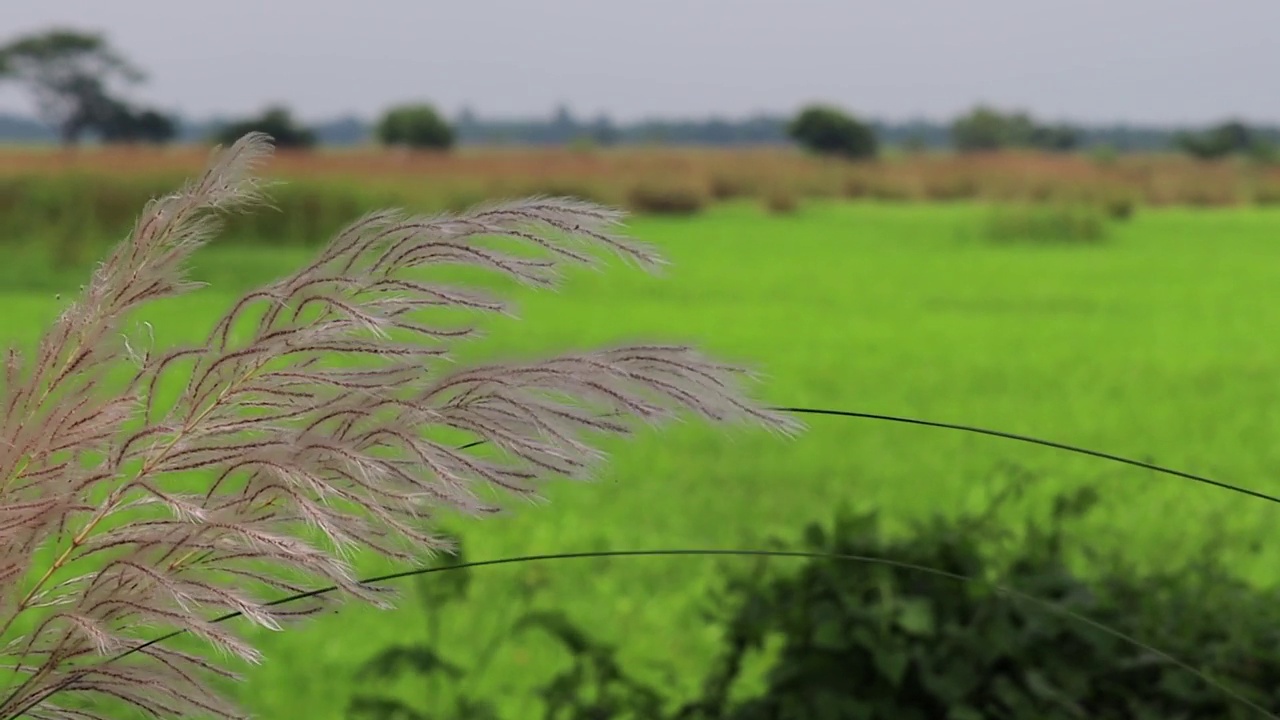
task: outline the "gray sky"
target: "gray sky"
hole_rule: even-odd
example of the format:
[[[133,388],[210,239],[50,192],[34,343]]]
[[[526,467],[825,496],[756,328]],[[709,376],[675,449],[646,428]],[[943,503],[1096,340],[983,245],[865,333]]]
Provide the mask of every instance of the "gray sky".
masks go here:
[[[99,30],[152,76],[132,97],[195,117],[255,112],[269,102],[284,102],[309,121],[351,112],[369,118],[391,103],[426,98],[450,114],[468,104],[482,116],[545,115],[562,102],[582,116],[606,111],[615,117],[741,115],[758,111],[789,112],[807,101],[828,101],[868,116],[890,119],[950,117],[979,101],[1027,110],[1045,119],[1199,124],[1235,115],[1253,121],[1280,122],[1279,55],[1280,0],[628,0],[219,0],[199,3],[174,0],[0,0],[0,40],[55,24]],[[0,112],[31,110],[24,92],[0,87]]]

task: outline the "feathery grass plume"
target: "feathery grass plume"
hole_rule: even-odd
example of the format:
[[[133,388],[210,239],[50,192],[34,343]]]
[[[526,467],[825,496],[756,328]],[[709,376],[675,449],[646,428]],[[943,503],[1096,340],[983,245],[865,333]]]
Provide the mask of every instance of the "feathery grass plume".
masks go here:
[[[561,356],[543,361],[453,369],[441,366],[450,345],[474,332],[430,323],[424,315],[440,307],[502,313],[500,298],[427,281],[421,270],[452,263],[482,267],[531,285],[554,286],[559,261],[593,264],[592,244],[651,268],[662,262],[651,249],[613,234],[621,213],[581,201],[539,198],[430,218],[383,211],[365,216],[336,236],[310,265],[237,301],[201,345],[162,352],[133,345],[122,334],[124,319],[139,305],[193,289],[183,278],[184,262],[218,230],[218,214],[263,199],[251,171],[271,152],[269,137],[252,133],[216,156],[206,173],[177,193],[148,204],[128,240],[117,247],[28,358],[8,352],[0,439],[0,718],[100,718],[66,699],[82,695],[115,697],[154,716],[239,716],[236,708],[207,685],[212,676],[232,677],[218,662],[156,645],[116,658],[160,630],[182,629],[245,661],[259,661],[256,650],[210,617],[235,610],[268,629],[319,607],[268,607],[269,596],[319,582],[341,585],[348,595],[383,604],[379,591],[356,582],[345,559],[352,549],[371,548],[393,558],[410,559],[444,547],[431,530],[433,511],[447,508],[479,514],[496,510],[481,489],[528,495],[548,476],[587,477],[600,454],[581,438],[587,432],[624,433],[630,418],[657,422],[684,408],[714,421],[748,421],[789,434],[800,426],[747,400],[736,383],[743,373],[686,347],[643,345]],[[428,437],[438,427],[460,430],[501,450],[472,455]],[[486,237],[524,244],[537,255],[512,255],[479,242]],[[156,387],[178,379],[177,400],[161,401]]]

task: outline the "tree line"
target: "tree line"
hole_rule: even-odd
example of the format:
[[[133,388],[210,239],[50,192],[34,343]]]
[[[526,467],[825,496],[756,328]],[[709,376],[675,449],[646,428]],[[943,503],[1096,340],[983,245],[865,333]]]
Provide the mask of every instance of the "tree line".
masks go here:
[[[123,99],[124,89],[145,81],[145,73],[122,55],[101,34],[58,28],[17,38],[0,47],[0,82],[15,82],[31,92],[40,119],[64,146],[74,146],[89,136],[107,143],[165,143],[177,140],[228,142],[253,129],[268,132],[284,148],[307,148],[319,144],[356,144],[375,139],[387,145],[445,150],[458,143],[605,146],[620,144],[764,145],[797,143],[814,151],[854,159],[875,157],[883,145],[911,151],[946,148],[970,153],[1016,148],[1069,153],[1086,148],[1105,148],[1117,152],[1178,149],[1197,158],[1214,159],[1238,154],[1273,160],[1280,141],[1280,128],[1260,128],[1233,119],[1200,131],[1125,126],[1085,127],[1063,123],[1043,123],[1026,113],[979,105],[949,123],[926,122],[888,123],[864,120],[831,105],[812,105],[792,117],[762,115],[741,120],[666,121],[652,120],[620,125],[604,115],[582,120],[562,105],[547,119],[519,120],[482,119],[468,108],[450,122],[427,101],[389,107],[373,125],[354,118],[308,127],[283,106],[266,107],[258,116],[196,125],[154,108],[141,107]],[[0,134],[35,136],[39,131],[12,118],[0,118]]]

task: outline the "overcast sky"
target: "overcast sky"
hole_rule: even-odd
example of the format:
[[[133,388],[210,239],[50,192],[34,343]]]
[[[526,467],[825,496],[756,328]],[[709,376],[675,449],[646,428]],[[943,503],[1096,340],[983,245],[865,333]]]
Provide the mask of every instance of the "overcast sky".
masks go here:
[[[468,104],[482,116],[546,116],[561,102],[585,117],[604,111],[623,121],[646,116],[740,116],[758,111],[785,112],[819,99],[877,119],[948,118],[979,101],[1026,110],[1046,119],[1200,124],[1230,116],[1280,123],[1280,43],[1280,0],[532,0],[219,0],[198,3],[175,0],[0,0],[0,40],[58,25],[101,31],[151,77],[132,97],[194,117],[255,112],[269,102],[286,103],[307,121],[350,113],[369,117],[396,101],[427,99],[451,114]],[[0,112],[30,111],[25,93],[7,86],[0,89]]]

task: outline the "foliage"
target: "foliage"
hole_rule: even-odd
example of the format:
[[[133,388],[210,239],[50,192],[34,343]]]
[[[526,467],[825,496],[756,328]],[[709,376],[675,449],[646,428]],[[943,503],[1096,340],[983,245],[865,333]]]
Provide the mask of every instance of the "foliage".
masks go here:
[[[1038,125],[1032,128],[1029,141],[1031,147],[1053,152],[1067,152],[1076,149],[1080,142],[1079,133],[1074,127],[1064,124],[1057,124],[1053,125]]]
[[[143,79],[143,74],[116,51],[102,35],[63,28],[54,29],[18,38],[0,48],[0,80],[13,79],[25,85],[34,94],[40,118],[57,129],[63,145],[74,145],[86,130],[98,128],[124,105],[108,89],[113,80],[135,83]]]
[[[94,124],[103,141],[109,143],[132,143],[163,144],[172,141],[177,132],[175,121],[170,117],[155,110],[145,109],[139,110],[122,103],[113,103],[106,112]]]
[[[517,362],[447,365],[448,352],[477,329],[456,324],[458,314],[503,312],[509,306],[497,295],[439,283],[431,272],[457,264],[536,287],[556,287],[563,264],[597,265],[596,247],[651,269],[662,261],[649,247],[613,233],[623,213],[589,203],[560,199],[499,203],[458,214],[413,216],[391,210],[367,214],[340,231],[309,264],[238,298],[199,342],[166,349],[125,322],[142,308],[194,291],[185,263],[218,232],[220,215],[264,200],[255,170],[272,149],[267,137],[252,133],[219,154],[201,177],[145,206],[129,238],[111,251],[76,298],[66,304],[29,356],[13,348],[6,356],[0,425],[0,599],[0,717],[105,718],[106,712],[67,705],[84,696],[111,698],[152,716],[241,715],[213,683],[236,678],[225,658],[257,663],[262,652],[211,614],[234,613],[268,630],[322,610],[330,597],[315,594],[287,607],[268,598],[315,584],[332,585],[338,597],[385,605],[379,589],[357,580],[349,561],[358,551],[404,562],[449,545],[432,531],[438,514],[491,515],[505,496],[530,497],[550,477],[589,478],[603,455],[583,436],[626,435],[636,419],[655,424],[686,411],[717,422],[744,421],[784,433],[801,426],[750,401],[740,389],[741,368],[713,361],[690,347],[647,343]],[[184,652],[150,641],[159,629],[185,633],[203,643],[202,652]],[[440,441],[442,431],[489,444],[499,453],[471,452]],[[513,243],[539,254],[509,252]]]
[[[414,577],[416,598],[427,622],[429,636],[425,644],[400,643],[384,648],[367,660],[355,675],[362,689],[351,697],[347,709],[347,716],[356,720],[413,720],[445,717],[487,719],[497,717],[497,712],[491,703],[470,693],[468,685],[484,675],[487,665],[498,645],[493,642],[488,643],[489,650],[476,665],[465,671],[440,650],[440,629],[450,607],[467,601],[471,584],[471,570],[461,568]],[[386,689],[389,685],[407,674],[419,677],[424,694],[421,703],[410,703]],[[461,541],[455,538],[453,549],[428,565],[434,568],[456,568],[466,561]]]
[[[635,212],[648,214],[686,216],[695,215],[704,209],[708,202],[707,191],[687,184],[677,184],[650,182],[644,182],[630,189],[627,198],[628,207]]]
[[[706,619],[723,627],[723,650],[704,676],[697,697],[682,701],[667,690],[638,679],[618,662],[614,647],[599,642],[562,612],[527,611],[505,636],[510,640],[531,627],[545,632],[572,656],[571,666],[545,682],[539,691],[547,720],[668,717],[674,720],[869,719],[1085,718],[1155,720],[1172,717],[1201,720],[1253,717],[1254,710],[1231,693],[1273,710],[1280,707],[1279,611],[1264,593],[1247,587],[1224,572],[1211,547],[1176,570],[1144,574],[1115,558],[1089,552],[1072,554],[1071,526],[1095,508],[1100,494],[1090,485],[1055,497],[1047,516],[1013,532],[1001,522],[1000,505],[1024,492],[1030,476],[1022,475],[981,512],[925,520],[891,539],[881,531],[877,513],[839,513],[831,527],[811,523],[799,544],[774,542],[776,549],[818,554],[803,561],[760,558],[751,572],[730,572],[712,599]],[[424,676],[447,675],[458,689],[474,675],[450,663],[433,645],[396,645],[378,654],[360,673],[389,679],[409,667]],[[370,719],[499,717],[494,707],[468,695],[455,698],[452,710],[428,714],[389,695],[360,695],[352,706]],[[1204,664],[1199,677],[1173,658],[1194,658]],[[1089,561],[1091,575],[1081,576],[1072,559]],[[1137,644],[1129,638],[1153,640],[1162,650]],[[750,670],[763,670],[762,683],[749,680]],[[465,575],[452,581],[466,588]]]
[[[1096,206],[1082,203],[1064,203],[1044,204],[1020,203],[1008,205],[998,205],[991,210],[983,227],[983,235],[992,242],[1003,243],[1097,244],[1109,238],[1109,232],[1106,217]]]
[[[810,525],[798,550],[885,559],[877,564],[852,564],[832,558],[809,561],[798,571],[760,569],[731,579],[723,601],[727,620],[726,648],[699,701],[687,707],[683,717],[753,720],[769,718],[953,718],[1038,718],[1215,719],[1255,717],[1255,711],[1161,654],[1127,641],[1120,634],[1153,641],[1174,657],[1194,658],[1208,675],[1271,711],[1280,710],[1280,611],[1265,593],[1250,589],[1227,575],[1209,551],[1176,571],[1144,575],[1117,561],[1092,554],[1090,578],[1072,570],[1068,523],[1083,516],[1099,500],[1095,488],[1087,487],[1056,498],[1047,520],[1032,522],[1015,535],[1001,528],[994,512],[923,522],[902,539],[885,540],[874,514],[842,514],[831,528]],[[752,658],[769,657],[764,690],[733,701],[728,694]],[[985,578],[1053,604],[1053,608],[994,591],[986,582],[960,581],[955,576]],[[776,654],[763,651],[780,643]]]
[[[280,106],[272,106],[267,108],[258,116],[231,123],[222,127],[214,134],[212,139],[219,144],[228,144],[249,133],[261,133],[272,137],[277,147],[284,149],[306,149],[315,145],[316,139],[314,132],[298,123],[287,108]]]
[[[1029,117],[1024,113],[1005,114],[986,106],[978,106],[967,114],[953,121],[951,131],[953,144],[958,151],[990,151],[1012,146],[1028,145],[1034,127]]]
[[[1124,221],[1131,219],[1136,211],[1136,201],[1132,195],[1125,193],[1114,193],[1105,197],[1101,204],[1107,216],[1113,220]]]
[[[499,719],[497,707],[473,690],[497,654],[509,647],[512,640],[535,632],[551,640],[569,656],[568,667],[544,680],[535,693],[543,701],[543,720],[591,720],[598,718],[646,720],[657,717],[664,701],[660,692],[631,677],[618,661],[616,648],[594,638],[562,612],[533,608],[538,586],[525,583],[521,585],[517,617],[511,618],[518,604],[507,604],[492,636],[477,644],[482,648],[474,664],[464,669],[443,651],[439,633],[449,609],[470,601],[471,570],[466,568],[460,540],[444,560],[431,565],[440,571],[416,577],[417,596],[427,621],[428,636],[425,642],[395,644],[384,648],[367,660],[355,674],[361,688],[348,703],[347,716],[353,720],[414,720],[432,718],[464,720]],[[409,673],[419,678],[424,695],[420,702],[409,702],[393,691],[393,683]]]
[[[1028,114],[1021,112],[1005,113],[984,105],[980,105],[953,121],[951,128],[952,141],[957,150],[964,152],[1000,150],[1006,148],[1021,147],[1034,148],[1049,151],[1066,151],[1074,149],[1079,143],[1079,131],[1068,125],[1039,125]]]
[[[599,641],[572,621],[565,613],[558,611],[543,611],[526,614],[516,626],[516,632],[540,631],[557,641],[572,656],[569,668],[551,678],[538,692],[545,705],[544,720],[592,720],[596,718],[615,718],[619,720],[645,720],[658,717],[665,700],[661,692],[632,676],[619,662],[616,647]]]
[[[1174,145],[1184,152],[1200,160],[1211,160],[1220,159],[1236,154],[1246,155],[1268,162],[1275,153],[1274,146],[1257,132],[1241,121],[1233,120],[1222,123],[1203,132],[1183,132],[1175,135]]]
[[[788,135],[802,146],[816,153],[854,160],[873,159],[879,150],[876,135],[870,126],[838,109],[828,106],[815,105],[803,109],[788,125]]]
[[[428,104],[414,104],[394,107],[385,112],[376,125],[375,134],[383,145],[397,145],[420,149],[444,150],[453,146],[455,140],[453,131],[446,121],[439,115],[434,107]]]

